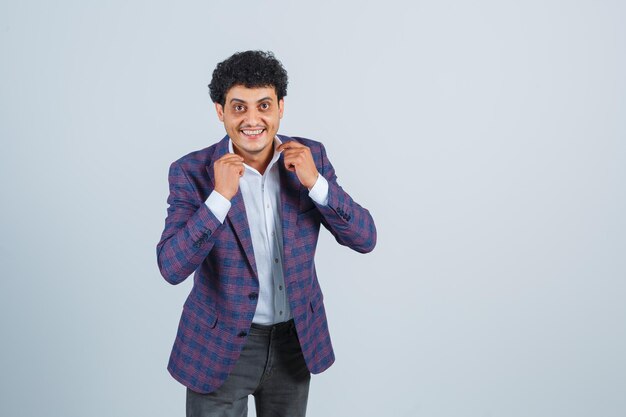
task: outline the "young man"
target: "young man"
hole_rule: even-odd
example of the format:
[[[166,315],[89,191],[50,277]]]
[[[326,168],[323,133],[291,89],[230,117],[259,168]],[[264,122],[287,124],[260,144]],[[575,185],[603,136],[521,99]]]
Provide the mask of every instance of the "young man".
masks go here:
[[[321,373],[334,362],[321,290],[315,272],[314,257],[320,225],[324,225],[341,244],[363,253],[371,251],[376,243],[376,229],[370,213],[358,204],[338,185],[335,172],[320,142],[277,134],[283,114],[288,75],[279,61],[269,52],[249,51],[235,54],[216,66],[209,88],[219,118],[228,135],[212,146],[186,155],[171,165],[169,175],[169,206],[161,239],[157,246],[158,264],[162,275],[170,284],[178,284],[194,272],[194,285],[184,305],[168,368],[172,376],[187,387],[187,416],[246,416],[248,395],[254,395],[258,416],[305,416],[311,373]]]

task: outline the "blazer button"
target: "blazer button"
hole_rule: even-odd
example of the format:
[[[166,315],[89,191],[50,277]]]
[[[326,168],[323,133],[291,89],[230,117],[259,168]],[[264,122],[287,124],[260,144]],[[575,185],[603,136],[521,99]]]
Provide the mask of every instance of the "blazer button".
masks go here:
[[[248,296],[250,300],[256,300],[258,298],[258,294],[254,292],[251,292]]]
[[[245,337],[247,334],[247,332],[243,331],[242,331],[236,336],[241,337]]]

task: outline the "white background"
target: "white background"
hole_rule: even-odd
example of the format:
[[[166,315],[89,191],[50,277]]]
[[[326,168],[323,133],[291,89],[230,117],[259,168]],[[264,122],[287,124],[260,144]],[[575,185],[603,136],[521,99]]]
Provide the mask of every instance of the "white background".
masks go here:
[[[338,362],[325,373],[313,377],[309,403],[309,416],[539,417],[618,416],[626,415],[626,183],[626,32],[624,3],[617,1],[325,1],[321,2],[255,1],[224,2],[86,1],[3,1],[0,5],[0,264],[0,416],[183,416],[185,388],[170,377],[165,368],[191,278],[175,288],[160,278],[155,249],[165,221],[168,164],[187,153],[210,145],[224,136],[206,88],[215,65],[236,51],[255,49],[272,50],[289,71],[290,81],[281,133],[324,141],[343,187],[372,213],[378,228],[378,246],[372,254],[360,255],[336,244],[323,230],[316,259]]]

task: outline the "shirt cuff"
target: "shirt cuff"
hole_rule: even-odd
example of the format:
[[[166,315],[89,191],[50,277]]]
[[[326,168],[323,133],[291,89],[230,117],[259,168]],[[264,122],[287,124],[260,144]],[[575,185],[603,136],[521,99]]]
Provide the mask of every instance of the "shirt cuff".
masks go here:
[[[319,205],[324,206],[328,206],[328,199],[329,185],[326,179],[320,174],[319,174],[315,184],[313,186],[309,191],[309,196],[313,201]]]
[[[227,214],[231,207],[231,202],[223,196],[217,191],[213,190],[207,199],[205,203],[210,210],[221,223],[223,223]]]

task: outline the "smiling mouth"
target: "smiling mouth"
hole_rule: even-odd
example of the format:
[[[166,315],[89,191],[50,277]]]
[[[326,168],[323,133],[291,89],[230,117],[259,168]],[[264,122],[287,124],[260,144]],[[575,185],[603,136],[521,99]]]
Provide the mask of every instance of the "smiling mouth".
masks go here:
[[[256,130],[247,129],[243,130],[245,129],[239,130],[246,136],[253,137],[261,134],[266,130],[262,128],[263,129],[254,129]]]

